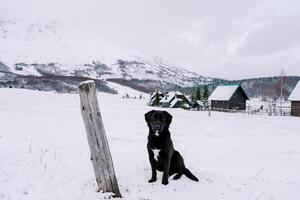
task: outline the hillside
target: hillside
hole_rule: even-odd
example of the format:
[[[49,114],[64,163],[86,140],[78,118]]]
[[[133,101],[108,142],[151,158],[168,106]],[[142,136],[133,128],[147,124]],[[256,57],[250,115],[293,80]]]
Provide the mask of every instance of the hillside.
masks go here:
[[[261,78],[256,78],[237,80],[219,80],[215,83],[208,84],[210,91],[212,91],[220,84],[241,84],[243,87],[245,91],[250,98],[261,97],[266,97],[277,98],[279,97],[281,92],[280,81],[280,77],[259,77]],[[282,91],[283,97],[287,99],[290,94],[300,79],[300,76],[285,76],[287,77],[283,77],[283,84]],[[195,88],[186,88],[183,90],[187,93],[191,93],[194,89]]]
[[[250,97],[260,97],[264,96],[269,97],[279,97],[280,95],[280,78],[278,77],[263,77],[261,78],[257,78],[247,79],[232,81],[229,83],[238,84],[242,84],[243,87],[247,93]],[[288,76],[283,78],[283,89],[282,93],[285,98],[287,98],[290,94],[299,80],[300,80],[300,76]]]
[[[139,52],[126,49],[110,42],[101,36],[101,32],[94,29],[89,29],[76,24],[63,24],[53,21],[47,22],[43,21],[31,22],[22,22],[0,21],[0,60],[7,70],[15,74],[26,76],[34,76],[38,77],[47,75],[58,76],[74,76],[87,77],[97,79],[106,79],[111,78],[128,80],[132,79],[162,81],[171,84],[180,85],[185,87],[192,86],[197,83],[208,83],[214,80],[176,66],[170,65],[158,58],[147,56]]]
[[[76,24],[65,24],[55,21],[17,21],[0,21],[0,87],[10,87],[23,88],[37,90],[52,90],[60,92],[76,92],[76,88],[80,81],[88,79],[93,79],[97,81],[97,87],[99,91],[111,93],[118,92],[107,86],[107,81],[117,83],[144,92],[150,93],[157,89],[166,92],[170,90],[178,90],[190,95],[196,86],[209,85],[211,92],[218,84],[242,84],[249,96],[254,97],[262,96],[277,97],[279,89],[278,84],[278,77],[269,77],[238,80],[233,81],[216,78],[206,77],[194,72],[189,71],[177,66],[171,65],[159,58],[145,55],[139,52],[130,50],[113,43],[101,36],[101,31],[96,29],[86,27]],[[299,76],[286,77],[286,83],[283,93],[286,98],[289,94],[300,78]]]

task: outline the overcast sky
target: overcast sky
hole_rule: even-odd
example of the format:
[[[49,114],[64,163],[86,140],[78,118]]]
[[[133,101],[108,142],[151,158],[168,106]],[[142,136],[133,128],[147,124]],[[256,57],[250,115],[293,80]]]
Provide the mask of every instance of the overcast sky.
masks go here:
[[[55,19],[83,23],[101,30],[103,36],[128,48],[163,58],[168,62],[198,72],[203,75],[231,79],[248,78],[252,77],[278,75],[282,68],[289,75],[300,75],[300,0],[294,0],[181,0],[106,0],[0,0],[0,19]]]

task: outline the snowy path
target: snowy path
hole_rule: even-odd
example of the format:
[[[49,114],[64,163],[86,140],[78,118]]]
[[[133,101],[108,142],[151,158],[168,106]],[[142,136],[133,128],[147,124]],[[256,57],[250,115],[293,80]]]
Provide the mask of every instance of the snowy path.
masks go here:
[[[170,184],[164,187],[161,183],[161,173],[157,182],[153,184],[146,183],[151,174],[147,156],[146,147],[147,128],[142,115],[151,108],[146,106],[144,100],[130,99],[122,99],[117,95],[100,94],[98,97],[122,195],[128,200],[157,199],[194,199],[212,200],[216,199],[241,200],[247,199],[286,200],[293,200],[300,199],[300,118],[288,117],[277,117],[224,113],[215,113],[209,118],[206,112],[185,111],[180,109],[173,109],[167,110],[174,116],[171,129],[174,144],[176,149],[180,151],[185,159],[186,164],[195,175],[201,180],[198,184],[184,177],[177,181],[170,180]],[[107,195],[95,192],[96,189],[92,167],[90,162],[86,136],[79,108],[79,95],[11,89],[0,89],[0,200],[38,199],[49,200],[57,199],[68,200],[82,200],[105,199]]]

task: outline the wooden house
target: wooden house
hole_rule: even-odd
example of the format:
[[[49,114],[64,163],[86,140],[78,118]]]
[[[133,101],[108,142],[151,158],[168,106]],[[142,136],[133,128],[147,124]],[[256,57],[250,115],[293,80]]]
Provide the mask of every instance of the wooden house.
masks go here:
[[[229,110],[233,109],[238,110],[245,110],[246,108],[246,100],[250,100],[249,99],[247,95],[241,85],[221,85],[216,88],[211,95],[210,94],[209,100],[211,104],[211,108],[214,110]]]
[[[163,97],[160,102],[162,107],[179,108],[184,108],[188,107],[190,102],[189,101],[183,94],[177,91],[176,92],[172,91],[168,93]]]
[[[300,81],[298,81],[297,85],[295,87],[289,97],[288,100],[291,101],[291,115],[294,116],[300,116]]]

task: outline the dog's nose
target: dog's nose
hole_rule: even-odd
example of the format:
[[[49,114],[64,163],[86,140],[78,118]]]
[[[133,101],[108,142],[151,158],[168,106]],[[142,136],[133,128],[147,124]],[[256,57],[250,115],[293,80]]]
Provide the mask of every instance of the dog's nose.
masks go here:
[[[160,124],[155,124],[154,127],[155,130],[160,130],[161,127]]]

